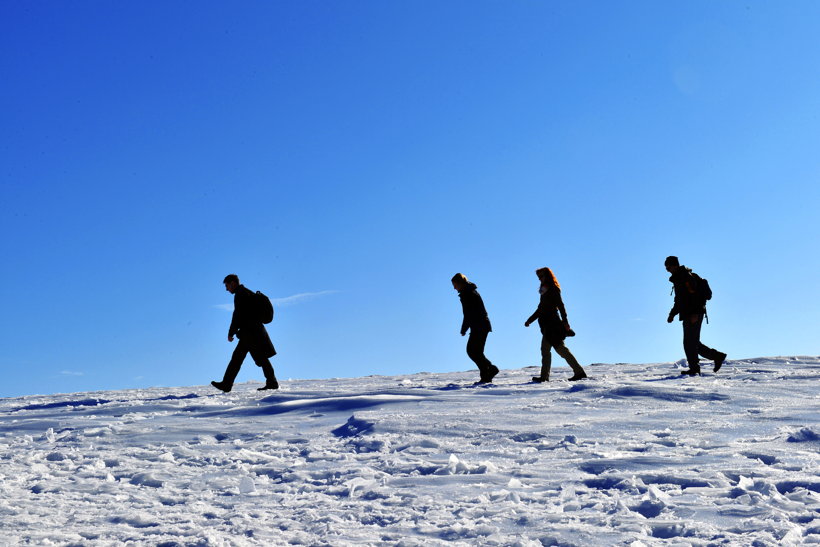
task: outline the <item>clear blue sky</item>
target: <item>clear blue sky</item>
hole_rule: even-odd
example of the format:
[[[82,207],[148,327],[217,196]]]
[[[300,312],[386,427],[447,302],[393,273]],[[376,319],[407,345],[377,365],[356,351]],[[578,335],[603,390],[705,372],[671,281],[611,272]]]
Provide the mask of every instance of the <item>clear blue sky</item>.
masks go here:
[[[486,353],[501,369],[539,364],[539,335],[522,324],[538,303],[536,267],[551,266],[564,287],[564,299],[577,336],[567,343],[581,362],[666,362],[683,358],[680,325],[665,323],[672,299],[663,260],[670,253],[709,279],[715,294],[702,338],[734,358],[818,353],[820,143],[820,2],[684,2],[247,2],[240,6],[214,2],[4,2],[0,8],[0,254],[3,263],[0,396],[204,383],[221,377],[233,347],[226,339],[232,299],[220,281],[235,272],[247,286],[280,300],[270,332],[280,354],[272,361],[280,379],[463,370],[474,368],[464,352],[459,301],[448,280],[460,271],[478,284],[494,325]],[[261,371],[248,359],[238,381],[262,380]]]

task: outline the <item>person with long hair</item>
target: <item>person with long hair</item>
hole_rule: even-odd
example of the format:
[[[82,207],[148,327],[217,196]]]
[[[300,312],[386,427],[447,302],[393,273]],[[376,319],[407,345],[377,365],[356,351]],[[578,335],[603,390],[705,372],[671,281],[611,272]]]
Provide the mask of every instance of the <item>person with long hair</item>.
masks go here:
[[[488,335],[492,330],[490,321],[482,299],[477,290],[477,285],[469,281],[465,275],[457,272],[451,280],[454,289],[458,292],[463,311],[463,320],[460,333],[464,337],[469,329],[470,333],[466,349],[468,356],[474,361],[480,372],[479,384],[490,383],[500,370],[490,362],[484,354],[484,349]]]
[[[574,374],[568,381],[575,381],[587,378],[586,373],[565,344],[564,339],[575,334],[570,327],[562,298],[560,285],[551,269],[544,267],[536,270],[536,274],[540,281],[540,301],[537,309],[525,322],[526,328],[537,319],[542,334],[541,351],[542,363],[540,376],[532,377],[533,382],[549,382],[551,363],[551,350],[555,349],[556,353],[567,361]]]

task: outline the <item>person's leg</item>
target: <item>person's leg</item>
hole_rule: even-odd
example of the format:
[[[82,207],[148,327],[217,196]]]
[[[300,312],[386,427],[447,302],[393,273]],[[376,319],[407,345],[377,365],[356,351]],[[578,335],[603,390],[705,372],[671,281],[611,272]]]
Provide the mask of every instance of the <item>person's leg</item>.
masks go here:
[[[700,333],[702,321],[702,316],[697,320],[693,322],[689,316],[683,318],[683,345],[689,367],[688,372],[695,374],[700,372],[699,360],[698,355],[698,350],[700,345]]]
[[[717,350],[704,345],[699,339],[698,344],[698,354],[706,359],[715,360],[723,354]]]
[[[553,346],[557,354],[566,360],[574,373],[573,378],[577,379],[586,378],[586,375],[584,370],[571,352],[567,347],[563,341]]]
[[[242,364],[249,351],[248,345],[240,339],[238,342],[227,367],[221,384],[228,386],[232,386],[240,370]]]
[[[698,354],[704,358],[712,360],[714,364],[713,372],[718,372],[726,359],[727,354],[705,345],[699,341],[698,348]]]
[[[702,357],[712,360],[716,360],[720,358],[723,354],[717,350],[706,346],[701,342],[698,346],[698,354]]]
[[[481,372],[481,376],[480,381],[486,383],[492,382],[492,379],[498,374],[499,370],[486,356],[484,352],[486,343],[488,337],[489,331],[483,333],[480,342],[480,346],[476,356],[481,364],[480,368]]]
[[[492,365],[484,354],[484,350],[486,342],[488,336],[488,332],[474,331],[471,328],[467,344],[467,353],[469,357],[476,365],[480,372],[482,380],[491,369]]]
[[[252,349],[250,352],[253,359],[257,366],[261,367],[266,380],[266,386],[276,389],[278,388],[278,382],[276,378],[274,370],[270,362],[269,358]]]
[[[541,348],[541,371],[540,376],[536,378],[540,381],[548,381],[551,367],[551,352],[552,346],[546,336],[542,335]]]

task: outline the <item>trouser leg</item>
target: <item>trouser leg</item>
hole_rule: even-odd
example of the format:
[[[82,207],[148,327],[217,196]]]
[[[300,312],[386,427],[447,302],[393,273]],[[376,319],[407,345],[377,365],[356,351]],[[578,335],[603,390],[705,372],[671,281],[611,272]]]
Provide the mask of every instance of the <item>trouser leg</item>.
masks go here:
[[[574,356],[567,347],[563,341],[554,346],[556,353],[564,359],[568,363],[575,375],[586,375],[583,369]]]
[[[722,352],[707,346],[700,341],[700,335],[698,338],[698,354],[706,359],[715,360],[725,356]],[[702,316],[700,321],[699,334],[702,327]]]
[[[484,349],[489,332],[473,332],[471,329],[467,344],[467,353],[470,359],[475,363],[482,375],[489,370],[492,364],[486,357],[484,354]]]
[[[715,349],[708,347],[701,343],[698,350],[699,355],[707,359],[715,360],[722,356],[722,353]]]
[[[251,355],[256,365],[262,368],[263,373],[266,379],[266,384],[271,384],[277,382],[274,370],[272,366],[268,357],[259,354],[255,351],[251,350]]]
[[[690,369],[699,370],[699,350],[702,345],[700,342],[700,334],[703,316],[699,316],[695,322],[692,322],[691,317],[683,317],[683,344],[688,364]]]
[[[548,380],[549,378],[551,366],[551,352],[552,346],[546,336],[542,336],[541,347],[541,363],[542,363],[540,376],[542,380]]]
[[[249,351],[248,345],[240,339],[237,343],[237,345],[233,353],[225,372],[222,383],[232,386],[240,370],[242,364]]]

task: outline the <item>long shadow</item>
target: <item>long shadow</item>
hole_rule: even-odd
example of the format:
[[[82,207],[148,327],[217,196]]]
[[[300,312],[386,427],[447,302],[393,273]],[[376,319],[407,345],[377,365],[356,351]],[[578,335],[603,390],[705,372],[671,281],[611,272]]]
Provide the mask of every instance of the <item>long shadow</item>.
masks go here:
[[[191,393],[186,395],[180,396],[170,395],[156,398],[142,399],[144,401],[163,401],[178,400],[182,400],[195,399],[203,396]]]
[[[728,400],[732,397],[724,394],[711,392],[696,392],[664,390],[651,389],[643,386],[624,386],[600,393],[600,396],[606,398],[626,399],[635,398],[645,398],[658,399],[666,401],[680,402],[703,401],[723,401]]]
[[[405,393],[385,392],[358,394],[333,395],[326,392],[314,393],[309,394],[303,393],[289,394],[285,396],[272,396],[259,401],[262,406],[244,407],[206,412],[197,415],[203,417],[210,417],[222,415],[257,416],[276,415],[294,412],[308,413],[313,412],[321,413],[350,411],[395,404],[416,402],[426,398],[418,395],[409,395]]]
[[[10,410],[9,412],[14,412],[30,410],[40,410],[71,407],[98,406],[112,402],[111,400],[90,398],[88,399],[62,401],[50,403],[36,404],[29,405]]]
[[[255,402],[255,406],[237,407],[224,410],[215,410],[198,414],[203,417],[209,417],[228,414],[247,416],[275,415],[293,412],[307,413],[311,412],[322,413],[352,411],[381,406],[415,402],[438,398],[447,392],[460,391],[475,393],[476,396],[507,396],[510,392],[509,388],[531,384],[489,384],[479,385],[450,383],[439,387],[422,386],[373,392],[341,393],[322,391],[278,393]],[[538,389],[532,391],[538,393]]]
[[[114,402],[126,403],[130,400],[112,400],[92,398],[61,401],[51,403],[33,404],[19,407],[6,411],[11,413],[23,411],[56,409],[62,408],[90,407],[103,405]],[[160,397],[144,399],[139,399],[139,401],[144,402],[183,400],[199,398],[201,396],[193,393],[181,396],[171,395]]]

